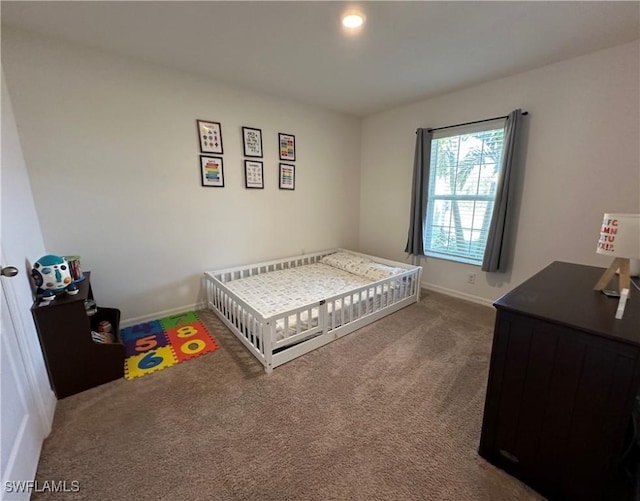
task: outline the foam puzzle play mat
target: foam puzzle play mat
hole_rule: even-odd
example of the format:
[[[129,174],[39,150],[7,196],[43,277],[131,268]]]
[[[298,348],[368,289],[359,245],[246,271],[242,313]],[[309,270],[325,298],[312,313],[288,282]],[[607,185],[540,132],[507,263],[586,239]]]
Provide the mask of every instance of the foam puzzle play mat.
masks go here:
[[[155,372],[204,354],[217,350],[219,346],[194,311],[147,322],[128,327],[121,330],[121,337],[125,347],[125,378],[129,380]]]

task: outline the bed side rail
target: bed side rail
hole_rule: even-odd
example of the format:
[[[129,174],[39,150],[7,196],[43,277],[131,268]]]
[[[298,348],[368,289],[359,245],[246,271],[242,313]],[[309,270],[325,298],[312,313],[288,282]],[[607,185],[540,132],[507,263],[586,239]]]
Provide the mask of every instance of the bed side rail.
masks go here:
[[[291,345],[323,332],[327,332],[403,303],[407,305],[418,300],[421,268],[418,267],[388,278],[380,280],[347,292],[329,297],[319,303],[289,310],[267,318],[272,328],[272,344],[274,349]]]
[[[217,313],[222,320],[249,350],[266,366],[266,360],[271,358],[271,350],[264,338],[269,338],[268,332],[265,328],[265,321],[262,315],[232,292],[221,282],[212,276],[205,273],[205,283],[208,306]]]
[[[391,260],[354,251],[340,248],[338,251],[342,251],[361,256],[368,258],[375,262],[388,265],[394,267],[401,268],[409,270],[411,269],[421,268],[421,267],[409,264]]]
[[[321,302],[290,310],[286,313],[273,316],[268,320],[272,328],[272,345],[274,350],[297,343],[304,340],[322,333],[323,331],[324,319],[326,315],[326,306],[322,300]]]
[[[332,249],[315,253],[302,255],[237,267],[220,270],[205,272],[205,275],[213,277],[224,283],[229,281],[270,272],[293,268],[319,262],[322,258],[337,251],[337,249]]]
[[[330,297],[326,299],[328,318],[327,327],[329,331],[356,321],[390,308],[402,302],[416,302],[418,298],[421,268],[416,268],[388,278],[382,279],[360,288]]]

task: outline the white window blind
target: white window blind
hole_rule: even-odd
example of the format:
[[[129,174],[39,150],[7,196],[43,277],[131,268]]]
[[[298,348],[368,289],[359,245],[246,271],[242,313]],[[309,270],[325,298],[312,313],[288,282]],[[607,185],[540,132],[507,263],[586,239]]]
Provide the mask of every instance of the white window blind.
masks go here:
[[[489,226],[491,221],[503,148],[504,119],[435,131],[432,139],[428,201],[425,234],[425,252],[428,256],[481,265],[486,245]]]

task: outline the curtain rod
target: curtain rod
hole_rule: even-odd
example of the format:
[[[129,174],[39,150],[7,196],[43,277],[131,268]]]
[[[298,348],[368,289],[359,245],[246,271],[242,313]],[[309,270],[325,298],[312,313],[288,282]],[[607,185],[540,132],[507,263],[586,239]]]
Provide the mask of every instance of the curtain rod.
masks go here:
[[[427,129],[429,133],[430,132],[447,129],[457,127],[485,122],[508,118],[508,114],[507,116],[502,116],[486,119],[474,121],[458,124],[441,127],[437,128],[433,128]],[[524,111],[521,115],[528,115],[528,111]],[[416,132],[417,134],[417,129]]]

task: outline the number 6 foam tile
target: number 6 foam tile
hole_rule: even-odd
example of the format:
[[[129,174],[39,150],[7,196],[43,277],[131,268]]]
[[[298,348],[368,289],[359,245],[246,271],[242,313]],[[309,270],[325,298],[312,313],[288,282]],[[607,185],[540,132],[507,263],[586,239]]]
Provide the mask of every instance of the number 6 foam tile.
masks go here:
[[[172,366],[178,362],[170,346],[165,346],[154,350],[127,358],[125,361],[125,378],[129,380]]]

